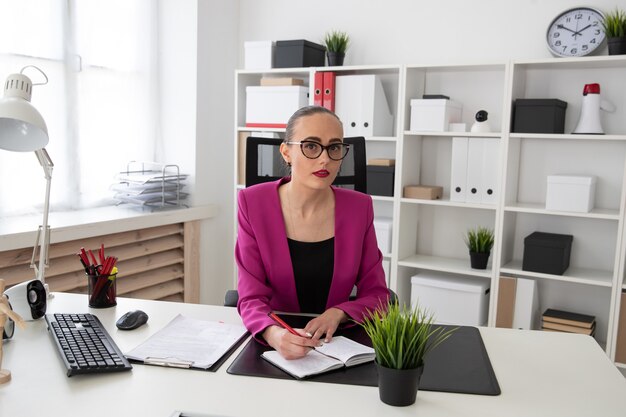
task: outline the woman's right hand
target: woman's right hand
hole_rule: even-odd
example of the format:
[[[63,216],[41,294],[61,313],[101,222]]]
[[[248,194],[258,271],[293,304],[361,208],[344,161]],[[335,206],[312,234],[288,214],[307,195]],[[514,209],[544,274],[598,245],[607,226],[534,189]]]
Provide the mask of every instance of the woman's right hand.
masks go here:
[[[310,335],[306,333],[301,329],[294,329],[302,335],[301,337],[292,334],[280,326],[272,325],[265,329],[262,335],[266,342],[283,356],[284,358],[289,360],[303,357],[312,349],[317,346],[321,346],[321,341],[318,339],[312,339]]]

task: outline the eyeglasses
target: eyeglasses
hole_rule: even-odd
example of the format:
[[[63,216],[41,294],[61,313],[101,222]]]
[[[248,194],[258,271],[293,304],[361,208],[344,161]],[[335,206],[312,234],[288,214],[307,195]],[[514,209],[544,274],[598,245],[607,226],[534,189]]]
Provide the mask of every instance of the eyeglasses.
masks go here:
[[[304,140],[299,142],[286,142],[287,144],[294,145],[300,145],[300,148],[304,156],[310,159],[315,159],[321,156],[324,150],[326,150],[330,160],[339,161],[345,158],[350,148],[350,144],[340,143],[334,143],[326,146],[314,141]]]

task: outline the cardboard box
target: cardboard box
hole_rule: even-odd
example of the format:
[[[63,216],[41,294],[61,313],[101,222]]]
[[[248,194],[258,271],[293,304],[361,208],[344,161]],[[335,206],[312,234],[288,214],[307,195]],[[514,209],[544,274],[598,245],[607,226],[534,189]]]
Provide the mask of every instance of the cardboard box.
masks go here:
[[[547,179],[546,210],[577,212],[589,212],[594,208],[596,176],[549,175]]]
[[[421,271],[411,278],[411,307],[415,309],[416,303],[434,314],[435,323],[474,326],[482,326],[486,324],[488,311],[490,284],[489,280],[468,276],[447,274],[433,271]]]
[[[308,105],[308,88],[303,86],[277,86],[273,87],[263,86],[248,86],[246,89],[246,127],[274,127],[278,128],[285,127],[288,120],[295,111],[302,107]]]
[[[567,103],[558,99],[518,99],[514,101],[512,132],[521,133],[564,133],[565,111],[566,113]]]
[[[573,235],[567,235],[538,232],[534,232],[524,238],[524,243],[523,262],[522,269],[526,271],[530,271],[556,275],[562,275],[569,267],[571,248],[573,239]]]
[[[367,161],[367,165],[374,166],[395,166],[395,159],[383,159],[377,158],[379,159],[370,159]]]
[[[392,243],[392,218],[386,217],[375,217],[373,222],[378,246],[380,250],[383,254],[387,254],[391,253]]]
[[[287,86],[304,85],[304,80],[299,78],[285,77],[262,77],[260,83],[261,86]]]
[[[403,190],[403,198],[411,198],[429,200],[434,200],[441,199],[443,195],[443,187],[439,186],[415,185],[411,186],[405,186]]]
[[[306,40],[289,40],[287,41],[276,41],[275,60],[274,64],[276,68],[311,67],[321,67],[325,66],[325,57],[326,47]]]
[[[410,131],[438,131],[436,132],[448,131],[450,123],[456,123],[461,122],[462,106],[460,103],[451,100],[441,99],[414,99],[410,101],[411,110],[410,127]]]
[[[251,41],[247,42],[244,42],[244,68],[249,70],[264,69],[269,69],[273,68],[274,54],[274,42],[270,41]]]

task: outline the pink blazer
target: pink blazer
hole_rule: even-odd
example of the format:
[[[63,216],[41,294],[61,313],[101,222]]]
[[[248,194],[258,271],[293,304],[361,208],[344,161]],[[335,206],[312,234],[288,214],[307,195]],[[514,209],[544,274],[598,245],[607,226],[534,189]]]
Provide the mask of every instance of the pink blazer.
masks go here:
[[[279,185],[289,182],[289,177],[277,181],[260,184],[240,191],[238,199],[238,233],[235,254],[238,270],[238,310],[246,327],[255,337],[267,327],[276,323],[266,315],[271,311],[300,312],[293,271],[278,191]],[[353,319],[360,320],[367,310],[373,310],[382,302],[386,302],[389,295],[382,266],[382,255],[378,248],[373,223],[373,208],[371,196],[354,191],[332,187],[335,197],[335,220],[334,271],[326,308],[335,307],[342,310]],[[349,296],[355,284],[357,288],[357,299],[349,302]]]

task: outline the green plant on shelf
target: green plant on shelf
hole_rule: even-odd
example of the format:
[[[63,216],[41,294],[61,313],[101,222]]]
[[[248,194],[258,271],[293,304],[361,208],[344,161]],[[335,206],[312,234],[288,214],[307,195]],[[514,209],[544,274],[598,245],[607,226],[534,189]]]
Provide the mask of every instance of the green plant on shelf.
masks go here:
[[[348,47],[349,43],[349,35],[345,32],[334,30],[326,33],[324,39],[324,43],[328,52],[345,53]]]
[[[617,8],[613,11],[605,14],[604,18],[601,22],[605,33],[607,38],[617,38],[626,36],[626,13],[622,10]]]
[[[464,237],[465,242],[470,251],[470,252],[483,253],[489,253],[494,245],[494,233],[491,229],[481,226],[473,229],[469,229],[466,233]]]

